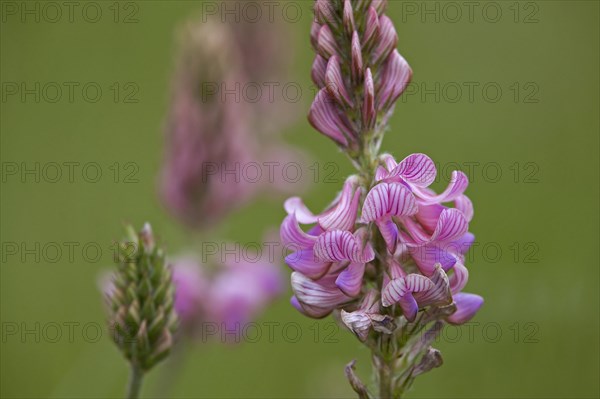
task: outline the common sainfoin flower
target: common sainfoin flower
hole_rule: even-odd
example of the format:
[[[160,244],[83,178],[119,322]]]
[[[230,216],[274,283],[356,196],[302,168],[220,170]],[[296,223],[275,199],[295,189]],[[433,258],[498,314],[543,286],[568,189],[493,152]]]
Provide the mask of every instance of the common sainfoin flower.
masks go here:
[[[292,270],[292,305],[307,316],[320,319],[335,311],[347,327],[372,350],[374,369],[380,398],[399,397],[411,384],[415,377],[441,364],[441,354],[430,345],[445,323],[462,324],[471,319],[484,302],[480,296],[461,292],[469,280],[464,255],[475,239],[468,230],[473,214],[473,205],[464,193],[468,185],[467,175],[459,171],[452,172],[450,184],[439,194],[430,188],[436,177],[435,163],[425,154],[411,154],[399,162],[390,154],[378,154],[382,138],[397,100],[411,79],[412,72],[408,64],[395,48],[398,40],[392,21],[384,13],[386,2],[374,0],[316,0],[315,5],[316,20],[311,30],[311,41],[317,54],[312,69],[313,80],[320,88],[309,112],[309,121],[320,132],[332,139],[349,157],[360,172],[347,179],[340,194],[324,212],[317,214],[310,211],[298,197],[291,198],[283,204],[287,213],[280,230],[282,243],[291,250],[285,261]],[[360,397],[371,397],[366,387],[354,373],[352,363],[345,369],[351,384]]]
[[[225,331],[241,331],[247,323],[251,322],[264,310],[266,306],[281,294],[283,290],[283,282],[279,267],[266,259],[260,259],[254,262],[240,260],[236,262],[228,261],[218,265],[203,263],[191,256],[185,256],[173,261],[173,282],[175,287],[174,306],[186,334],[192,338],[202,332],[202,323],[215,323],[216,327]]]
[[[268,171],[258,170],[263,177],[255,179],[242,177],[242,170],[249,165],[262,165],[266,162],[281,165],[301,158],[298,152],[284,145],[279,137],[282,129],[292,116],[292,111],[285,102],[276,101],[266,104],[268,96],[262,96],[257,100],[243,96],[248,85],[258,85],[267,80],[281,81],[272,65],[272,52],[276,50],[281,35],[271,34],[270,41],[264,41],[257,24],[239,23],[223,23],[212,17],[206,21],[190,21],[181,31],[177,62],[172,84],[172,96],[166,128],[166,150],[160,185],[161,196],[169,211],[190,228],[204,228],[216,223],[231,211],[241,206],[264,190],[289,191],[291,185],[280,178],[281,173],[272,174],[280,180],[272,181],[264,177]],[[263,51],[247,51],[258,47]]]

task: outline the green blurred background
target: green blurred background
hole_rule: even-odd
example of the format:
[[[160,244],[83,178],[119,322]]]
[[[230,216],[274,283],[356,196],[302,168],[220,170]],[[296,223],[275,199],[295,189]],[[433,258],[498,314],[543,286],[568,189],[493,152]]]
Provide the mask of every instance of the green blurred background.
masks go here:
[[[399,103],[383,148],[401,158],[413,152],[425,152],[442,165],[459,164],[472,178],[468,193],[477,208],[471,227],[481,245],[473,250],[468,291],[484,295],[486,302],[470,328],[452,329],[438,345],[445,358],[444,366],[417,380],[410,398],[591,398],[599,396],[599,212],[599,3],[595,1],[477,2],[470,21],[466,2],[456,2],[462,15],[445,2],[389,2],[388,13],[398,29],[400,51],[414,68],[415,91]],[[150,221],[172,253],[185,248],[195,240],[164,211],[155,193],[162,155],[162,128],[169,97],[169,75],[172,69],[174,28],[201,9],[200,1],[142,1],[116,4],[120,13],[115,24],[115,2],[95,2],[104,14],[96,24],[82,19],[82,1],[71,23],[65,13],[57,23],[12,14],[11,7],[44,7],[43,2],[2,2],[1,32],[1,158],[3,169],[1,200],[1,397],[121,397],[127,377],[127,367],[105,331],[97,341],[95,326],[105,322],[96,280],[99,272],[111,264],[110,242],[121,236],[121,221]],[[343,366],[354,357],[365,380],[370,366],[368,354],[350,334],[340,330],[326,343],[331,319],[316,322],[302,317],[289,306],[287,293],[258,320],[300,324],[302,333],[298,342],[288,342],[279,331],[272,343],[266,339],[234,346],[194,344],[181,353],[182,368],[169,361],[150,373],[143,392],[146,397],[158,396],[167,372],[172,371],[176,378],[171,397],[250,397],[254,398],[353,397],[343,374]],[[291,24],[295,61],[288,75],[306,89],[294,107],[300,118],[285,133],[287,141],[304,149],[315,162],[340,164],[339,180],[352,170],[333,145],[310,128],[304,116],[311,101],[309,73],[313,57],[308,43],[311,1],[293,3],[304,14]],[[264,198],[228,217],[215,236],[245,242],[260,240],[263,231],[279,224],[284,215],[280,198]],[[5,174],[13,163],[100,163],[104,176],[96,183],[84,182],[77,168],[73,184],[64,176],[58,184]],[[65,96],[56,103],[8,94],[12,83],[33,85],[37,82],[98,82],[104,93],[97,103],[83,101],[77,89],[72,104]],[[52,243],[79,242],[72,260],[64,252],[56,264],[49,261],[54,252],[35,262],[34,255],[8,254],[9,243],[31,247]],[[314,210],[327,204],[340,185],[321,182],[310,187],[303,197]],[[138,164],[137,183],[114,182],[110,166],[116,164],[123,174],[128,161]],[[138,85],[137,103],[115,102],[113,84],[117,82],[123,95],[126,83]],[[85,261],[81,246],[98,242],[103,251],[99,259]],[[433,93],[421,98],[423,88],[433,89],[439,82],[439,102]],[[473,102],[468,97],[467,82],[475,82]],[[34,329],[38,322],[40,340],[22,329]],[[280,18],[284,3],[277,3],[275,16]],[[76,323],[72,340],[66,323]],[[123,23],[130,12],[138,22]],[[464,90],[456,102],[456,85]],[[495,87],[503,93],[495,103]],[[423,13],[437,8],[439,15]],[[58,323],[61,336],[54,340]],[[96,258],[92,247],[87,257]]]

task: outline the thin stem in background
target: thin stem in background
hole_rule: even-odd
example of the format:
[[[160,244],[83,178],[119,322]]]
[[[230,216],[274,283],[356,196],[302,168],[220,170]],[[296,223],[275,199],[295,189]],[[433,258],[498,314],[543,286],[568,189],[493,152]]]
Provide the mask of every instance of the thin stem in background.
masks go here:
[[[131,367],[131,371],[130,378],[128,386],[127,399],[135,399],[139,398],[139,394],[141,389],[144,373],[142,369],[138,365],[132,364]]]

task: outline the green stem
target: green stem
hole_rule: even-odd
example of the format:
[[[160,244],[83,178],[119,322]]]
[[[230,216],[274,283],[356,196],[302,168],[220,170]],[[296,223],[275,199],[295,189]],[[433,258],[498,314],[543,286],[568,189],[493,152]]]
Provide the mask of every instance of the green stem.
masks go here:
[[[144,374],[144,372],[137,364],[131,364],[131,371],[130,378],[128,386],[127,399],[135,399],[139,398],[139,394],[140,392]]]
[[[383,364],[379,369],[379,399],[392,399],[392,378],[393,378],[391,369],[387,363],[383,363]]]

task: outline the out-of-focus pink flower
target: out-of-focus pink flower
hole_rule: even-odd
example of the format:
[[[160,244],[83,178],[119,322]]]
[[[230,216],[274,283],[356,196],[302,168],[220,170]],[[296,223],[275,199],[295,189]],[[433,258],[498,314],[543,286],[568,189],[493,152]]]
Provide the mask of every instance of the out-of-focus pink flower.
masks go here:
[[[175,286],[175,307],[189,335],[195,335],[204,323],[214,323],[216,330],[231,331],[240,331],[248,323],[253,321],[265,308],[272,301],[282,293],[284,285],[281,271],[279,266],[260,258],[255,262],[244,261],[236,262],[228,262],[218,265],[204,264],[191,257],[185,257],[173,262],[173,278]]]
[[[172,262],[173,266],[173,273],[172,277],[175,288],[175,298],[174,305],[183,327],[186,329],[191,329],[195,328],[195,324],[204,317],[202,307],[209,297],[208,292],[209,283],[206,278],[203,270],[193,257],[186,256]]]
[[[166,131],[166,150],[161,179],[161,196],[168,209],[187,226],[201,228],[219,221],[229,212],[243,205],[260,193],[290,191],[290,183],[277,179],[281,174],[280,170],[272,177],[268,164],[284,165],[288,162],[298,162],[303,158],[298,152],[283,144],[279,136],[286,123],[293,119],[294,112],[289,103],[280,98],[270,101],[264,89],[256,102],[246,94],[248,87],[262,86],[265,81],[281,81],[280,72],[274,59],[284,58],[290,50],[279,42],[283,37],[277,33],[284,26],[242,23],[221,23],[218,19],[190,22],[182,29],[177,63],[172,85],[172,96]]]

